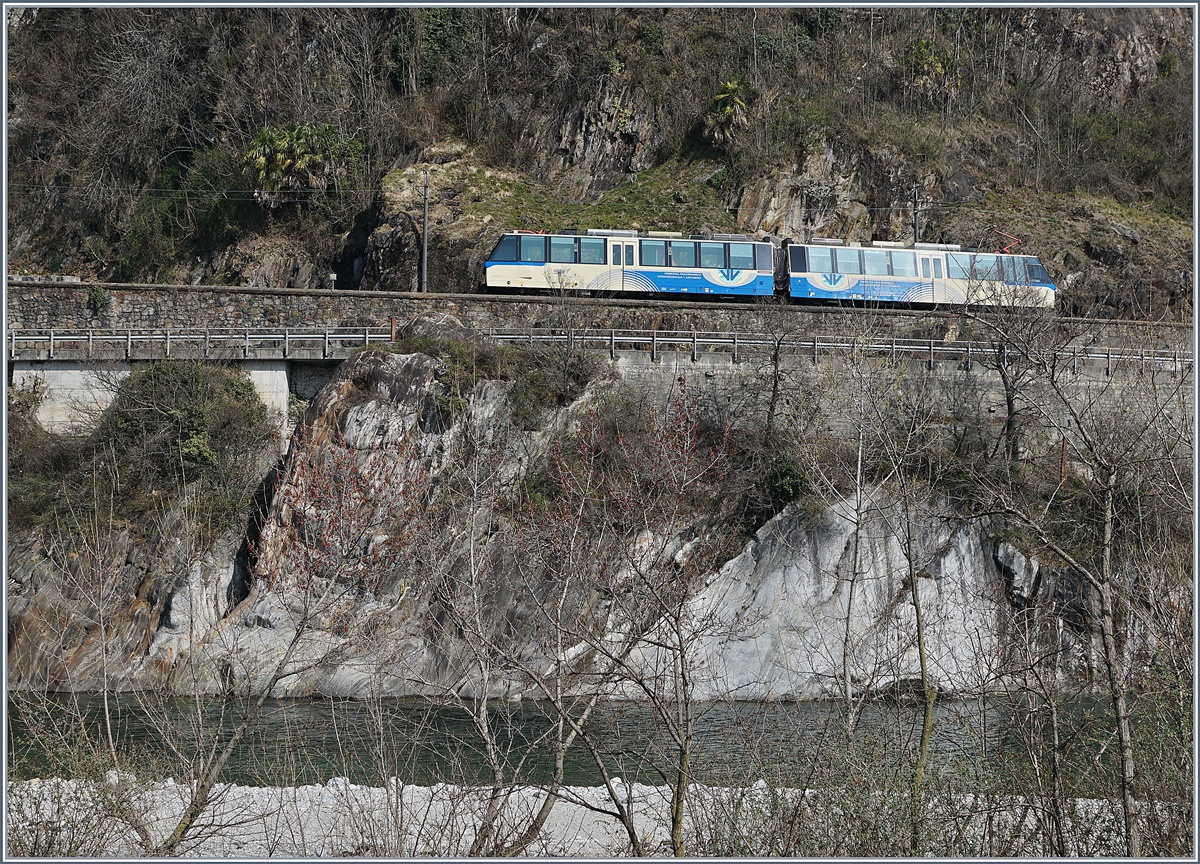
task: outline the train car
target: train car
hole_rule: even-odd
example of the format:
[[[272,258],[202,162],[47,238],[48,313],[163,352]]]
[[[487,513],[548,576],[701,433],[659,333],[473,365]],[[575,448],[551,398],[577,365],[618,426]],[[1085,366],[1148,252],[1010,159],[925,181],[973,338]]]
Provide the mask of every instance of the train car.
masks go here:
[[[503,234],[485,263],[485,284],[488,290],[500,292],[567,292],[601,296],[659,294],[724,297],[772,296],[774,292],[774,261],[771,243],[753,241],[743,235],[685,236],[681,233],[590,229],[585,233],[546,234],[520,231]]]
[[[794,300],[834,300],[915,304],[1054,307],[1056,288],[1044,266],[1033,256],[965,251],[956,244],[920,244],[906,247],[899,243],[877,242],[868,246],[818,238],[806,244],[787,244],[788,295]]]

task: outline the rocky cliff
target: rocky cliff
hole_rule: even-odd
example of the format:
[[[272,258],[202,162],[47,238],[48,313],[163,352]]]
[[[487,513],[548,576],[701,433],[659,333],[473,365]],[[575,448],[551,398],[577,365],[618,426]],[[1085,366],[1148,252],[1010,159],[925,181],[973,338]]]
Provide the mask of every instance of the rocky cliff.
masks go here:
[[[731,530],[730,484],[681,506],[695,491],[655,497],[654,461],[672,464],[676,453],[585,458],[584,442],[607,433],[597,418],[623,385],[609,376],[594,380],[576,397],[516,416],[518,379],[480,380],[465,388],[446,355],[365,351],[346,362],[310,405],[284,461],[263,481],[268,510],[202,548],[188,547],[183,505],[177,503],[151,526],[70,539],[48,528],[12,538],[8,551],[9,683],[13,688],[113,689],[171,688],[179,692],[232,693],[274,684],[278,695],[445,694],[539,695],[539,677],[563,671],[570,687],[635,697],[639,684],[672,667],[663,628],[684,627],[695,696],[755,699],[863,696],[905,691],[919,676],[912,580],[923,612],[931,675],[943,692],[972,693],[1000,687],[1027,649],[1030,615],[1065,621],[1054,638],[1065,651],[1060,684],[1087,673],[1088,641],[1082,637],[1079,586],[1037,576],[1037,565],[995,537],[988,521],[964,521],[942,502],[898,498],[881,486],[823,501],[810,498],[787,505],[748,537]],[[572,484],[601,476],[579,465],[618,465],[604,498],[572,498]],[[608,446],[631,447],[629,427]],[[684,465],[705,464],[691,443]],[[640,411],[656,416],[664,408],[642,401]],[[666,592],[682,605],[657,606]],[[621,657],[621,675],[605,658]],[[289,674],[274,680],[285,657]]]

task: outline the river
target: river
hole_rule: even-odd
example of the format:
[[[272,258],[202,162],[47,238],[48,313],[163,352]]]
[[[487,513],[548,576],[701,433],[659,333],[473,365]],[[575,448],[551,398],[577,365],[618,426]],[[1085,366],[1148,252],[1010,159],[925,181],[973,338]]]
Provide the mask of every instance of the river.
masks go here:
[[[374,700],[318,699],[268,700],[252,734],[235,750],[222,779],[243,785],[295,785],[324,782],[339,775],[361,784],[377,785],[392,775],[414,784],[478,782],[486,777],[482,740],[464,708],[411,698]],[[693,763],[697,781],[740,784],[765,775],[788,785],[804,780],[816,754],[844,745],[841,702],[723,702],[698,705]],[[110,696],[110,712],[118,748],[147,775],[158,778],[187,776],[180,758],[192,758],[211,744],[215,735],[227,736],[241,717],[242,704],[235,700],[178,698],[152,704],[142,696]],[[64,752],[80,746],[78,731],[86,727],[94,745],[103,742],[103,702],[97,695],[54,696],[54,722],[45,715],[34,716],[11,694],[8,704],[10,765],[14,776],[46,776],[70,770]],[[1014,723],[1014,704],[1000,698],[938,701],[930,759],[934,767],[987,765],[997,755],[1021,753],[1023,724]],[[599,704],[588,728],[610,772],[639,782],[662,783],[658,770],[670,764],[671,738],[647,704],[621,701]],[[525,701],[490,703],[497,744],[511,770],[524,755],[519,775],[528,783],[546,780],[554,762],[545,738],[553,732],[554,718],[547,703]],[[880,756],[880,764],[911,759],[920,737],[921,705],[907,701],[879,701],[865,704],[854,739],[860,753]],[[564,781],[571,785],[598,785],[601,777],[590,753],[579,742],[567,754]],[[1094,711],[1093,704],[1074,703],[1070,713],[1073,730]],[[74,732],[71,747],[47,730],[56,721]]]

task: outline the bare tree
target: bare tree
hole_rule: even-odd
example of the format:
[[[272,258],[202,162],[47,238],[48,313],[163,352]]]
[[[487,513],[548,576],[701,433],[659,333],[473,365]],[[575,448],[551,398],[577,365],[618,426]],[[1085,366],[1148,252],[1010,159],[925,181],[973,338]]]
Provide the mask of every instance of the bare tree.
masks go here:
[[[1178,422],[1190,374],[1169,377],[1158,371],[1139,379],[1098,376],[1095,370],[1078,371],[1056,344],[1045,348],[1026,332],[1009,332],[1006,344],[1030,366],[1030,381],[1020,394],[1035,414],[1044,442],[1060,445],[1062,462],[1047,461],[1046,447],[1026,460],[1010,483],[988,482],[982,488],[985,509],[1008,517],[1027,530],[1040,551],[1070,569],[1086,583],[1103,664],[1103,687],[1111,703],[1121,765],[1121,791],[1127,854],[1135,857],[1143,850],[1134,746],[1127,693],[1131,684],[1131,644],[1140,638],[1134,625],[1140,613],[1130,603],[1132,587],[1147,569],[1138,562],[1138,534],[1147,526],[1147,515],[1169,513],[1150,506],[1142,480],[1149,471],[1170,477],[1180,476],[1180,459],[1191,459],[1190,447],[1183,443]],[[1177,483],[1166,485],[1180,490],[1176,497],[1191,512],[1190,498]]]

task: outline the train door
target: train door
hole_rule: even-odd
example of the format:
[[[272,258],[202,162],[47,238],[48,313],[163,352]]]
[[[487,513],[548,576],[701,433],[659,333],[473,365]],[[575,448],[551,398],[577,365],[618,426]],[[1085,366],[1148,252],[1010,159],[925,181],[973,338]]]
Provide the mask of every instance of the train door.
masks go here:
[[[628,279],[628,275],[634,268],[634,245],[632,241],[623,242],[614,238],[610,243],[610,256],[612,267],[620,272],[619,290],[635,290],[632,281]]]
[[[943,263],[940,256],[922,253],[918,253],[921,280],[930,284],[930,299],[936,302],[938,294],[937,289],[937,282],[943,278]]]

